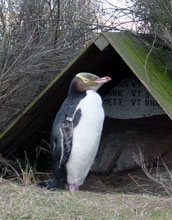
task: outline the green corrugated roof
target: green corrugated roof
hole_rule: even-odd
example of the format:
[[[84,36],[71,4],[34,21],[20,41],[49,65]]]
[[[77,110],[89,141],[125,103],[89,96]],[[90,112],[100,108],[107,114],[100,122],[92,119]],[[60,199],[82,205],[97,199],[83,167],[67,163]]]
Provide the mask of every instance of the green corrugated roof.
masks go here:
[[[157,101],[172,120],[172,71],[171,60],[172,56],[168,50],[161,48],[150,41],[144,40],[149,38],[148,36],[134,35],[130,33],[115,33],[102,33],[92,42],[71,62],[66,67],[50,84],[26,109],[0,136],[0,151],[4,152],[8,152],[21,147],[30,140],[34,140],[37,131],[42,129],[42,125],[45,120],[52,122],[52,121],[57,110],[61,104],[66,94],[68,86],[72,78],[77,72],[86,71],[97,73],[100,68],[106,70],[107,64],[109,65],[109,59],[111,64],[115,63],[115,56],[109,56],[110,52],[106,49],[110,47],[112,52],[112,50],[119,55],[138,78]],[[105,61],[104,65],[102,64],[104,59]],[[112,76],[113,80],[116,76]],[[117,62],[115,66],[119,65]]]

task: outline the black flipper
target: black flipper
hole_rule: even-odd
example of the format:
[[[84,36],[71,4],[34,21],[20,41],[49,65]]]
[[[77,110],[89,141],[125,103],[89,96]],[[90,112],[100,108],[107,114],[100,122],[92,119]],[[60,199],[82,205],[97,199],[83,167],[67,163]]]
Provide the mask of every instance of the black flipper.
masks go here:
[[[61,153],[62,153],[60,162],[59,167],[64,167],[67,162],[69,158],[71,151],[72,146],[73,130],[73,122],[71,121],[67,118],[66,117],[66,121],[62,122],[61,126],[61,130],[63,138],[62,142],[63,146],[61,146],[63,149]]]
[[[59,167],[64,167],[66,164],[69,158],[71,151],[72,147],[73,135],[73,128],[76,127],[79,122],[81,115],[81,111],[82,110],[78,109],[75,114],[73,118],[68,117],[67,116],[65,121],[61,123],[61,130],[63,139],[62,142],[63,146],[61,146],[63,150],[60,162]]]

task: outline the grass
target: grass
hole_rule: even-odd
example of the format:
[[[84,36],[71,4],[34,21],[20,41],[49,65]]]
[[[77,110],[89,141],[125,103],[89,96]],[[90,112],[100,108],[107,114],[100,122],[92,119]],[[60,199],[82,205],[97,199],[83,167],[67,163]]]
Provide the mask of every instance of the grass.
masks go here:
[[[1,159],[5,168],[5,173],[9,173],[8,180],[0,178],[0,220],[46,220],[50,219],[55,220],[157,220],[172,220],[172,199],[168,197],[161,185],[148,178],[142,170],[129,171],[120,175],[112,174],[107,176],[103,175],[90,175],[85,182],[81,191],[75,193],[71,193],[67,191],[50,191],[37,187],[35,184],[38,179],[27,158],[24,164],[17,163],[15,169],[8,161]]]
[[[82,191],[74,193],[71,193],[67,191],[50,191],[36,187],[35,185],[25,186],[18,185],[6,180],[0,179],[0,220],[26,220],[30,219],[37,220],[45,220],[49,219],[60,220],[126,220],[153,220],[157,219],[168,220],[172,220],[172,199],[167,197],[159,196],[153,196],[142,194],[135,194],[131,195],[114,192],[109,193],[105,192],[98,192]]]

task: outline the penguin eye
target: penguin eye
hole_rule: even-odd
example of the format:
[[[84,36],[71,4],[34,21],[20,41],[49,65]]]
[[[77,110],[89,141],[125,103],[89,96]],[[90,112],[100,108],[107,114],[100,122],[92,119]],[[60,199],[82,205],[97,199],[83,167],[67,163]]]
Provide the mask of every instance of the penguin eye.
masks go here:
[[[88,79],[84,79],[84,83],[88,83],[90,81]]]

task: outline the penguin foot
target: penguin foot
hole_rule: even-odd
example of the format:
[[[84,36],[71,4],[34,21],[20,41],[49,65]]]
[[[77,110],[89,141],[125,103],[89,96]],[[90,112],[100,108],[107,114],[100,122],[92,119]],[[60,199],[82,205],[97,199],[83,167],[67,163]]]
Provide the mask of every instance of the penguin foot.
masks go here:
[[[77,186],[74,184],[69,184],[68,187],[69,187],[69,191],[72,192],[79,191],[79,187],[75,187]]]

